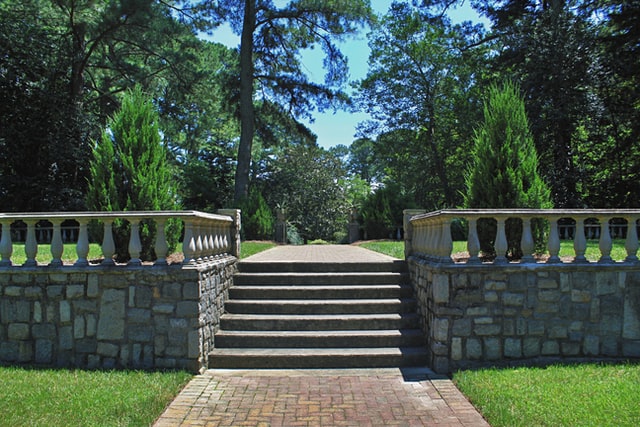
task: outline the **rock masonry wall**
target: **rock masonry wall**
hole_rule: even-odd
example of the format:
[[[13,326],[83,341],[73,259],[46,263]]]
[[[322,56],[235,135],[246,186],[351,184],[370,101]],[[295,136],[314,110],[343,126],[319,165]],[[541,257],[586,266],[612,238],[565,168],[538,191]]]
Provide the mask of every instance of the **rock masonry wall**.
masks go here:
[[[14,267],[0,271],[0,363],[99,369],[124,368],[149,369],[184,369],[194,372],[207,368],[208,353],[213,344],[213,334],[218,326],[237,261],[235,257],[225,257],[191,267],[176,265],[161,267],[152,266],[132,267],[38,267],[34,268]]]
[[[540,265],[476,266],[435,264],[419,258],[410,258],[409,263],[412,281],[417,295],[423,328],[426,333],[432,368],[441,373],[480,366],[529,363],[546,363],[557,360],[615,358],[640,359],[640,266],[619,264]]]

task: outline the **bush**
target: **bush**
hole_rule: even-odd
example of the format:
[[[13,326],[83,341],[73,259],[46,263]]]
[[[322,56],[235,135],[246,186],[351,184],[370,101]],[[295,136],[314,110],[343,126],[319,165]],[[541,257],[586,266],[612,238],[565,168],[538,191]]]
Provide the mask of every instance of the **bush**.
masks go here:
[[[254,187],[250,189],[249,196],[241,203],[240,208],[243,214],[242,221],[242,228],[245,240],[270,240],[273,238],[275,222],[273,214],[268,206],[266,201],[259,190]]]
[[[491,86],[489,90],[489,98],[484,107],[484,122],[476,132],[474,140],[473,162],[466,175],[465,207],[470,208],[551,208],[552,204],[549,189],[537,172],[538,158],[527,118],[523,101],[516,86],[506,82],[502,87]],[[494,243],[496,232],[496,225],[494,220],[478,220],[478,232],[481,248],[485,255],[495,254]],[[520,242],[522,232],[520,220],[508,220],[506,226],[508,245],[508,254],[512,257],[522,257]],[[536,246],[544,246],[544,222],[535,220],[532,226]]]
[[[90,165],[90,178],[87,196],[87,206],[91,209],[101,211],[178,210],[176,182],[167,159],[167,149],[162,143],[158,125],[158,115],[149,99],[143,94],[140,87],[125,93],[120,110],[112,117],[93,151],[93,159]],[[128,248],[130,224],[123,220],[117,220],[113,229],[116,248],[116,260],[122,262],[129,259]],[[142,245],[141,260],[152,260],[155,256],[153,248],[156,231],[155,222],[145,219],[140,226],[140,236]],[[172,220],[167,223],[166,234],[170,251],[176,248],[182,230],[178,221]]]

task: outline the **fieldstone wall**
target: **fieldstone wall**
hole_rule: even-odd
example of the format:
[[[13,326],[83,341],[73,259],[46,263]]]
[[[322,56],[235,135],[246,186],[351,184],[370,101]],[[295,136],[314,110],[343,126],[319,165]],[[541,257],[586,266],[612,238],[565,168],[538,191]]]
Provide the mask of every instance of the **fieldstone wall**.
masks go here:
[[[640,265],[627,263],[609,264],[534,264],[498,266],[492,265],[438,264],[412,256],[409,260],[411,277],[419,302],[419,308],[430,351],[431,367],[441,373],[480,366],[522,363],[544,363],[562,359],[640,358]]]
[[[173,265],[169,266],[113,267],[12,267],[0,270],[0,363],[89,368],[185,369],[195,372],[207,367],[208,352],[213,345],[213,334],[218,324],[237,263],[236,257],[225,257],[193,266]]]

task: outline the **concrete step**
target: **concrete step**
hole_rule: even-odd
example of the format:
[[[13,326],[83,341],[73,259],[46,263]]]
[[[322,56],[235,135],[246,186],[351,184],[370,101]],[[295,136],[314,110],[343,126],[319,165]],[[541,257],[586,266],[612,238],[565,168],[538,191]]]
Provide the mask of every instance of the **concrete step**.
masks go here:
[[[278,300],[228,300],[225,304],[226,313],[241,314],[362,314],[385,313],[402,313],[415,312],[416,306],[416,299],[402,299],[397,298],[393,299],[300,299]]]
[[[234,285],[229,290],[229,299],[235,299],[330,299],[351,299],[355,298],[360,299],[385,298],[410,298],[413,294],[413,290],[410,285],[404,285],[395,284],[391,285],[379,285],[375,286],[367,285],[354,285],[350,286],[338,285],[309,285],[303,286],[281,285]]]
[[[298,273],[302,272],[311,273],[326,273],[328,264],[321,262],[261,262],[241,261],[237,264],[239,273]],[[329,265],[330,271],[334,273],[343,272],[387,272],[406,273],[408,270],[407,263],[402,260],[395,260],[386,262],[355,262],[333,263]]]
[[[418,347],[424,345],[424,335],[420,329],[402,329],[400,330],[349,330],[327,331],[231,331],[221,330],[216,333],[215,344],[221,348],[356,348],[379,347]]]
[[[287,348],[280,349],[250,348],[237,349],[221,348],[213,350],[209,356],[209,368],[232,369],[311,368],[371,368],[417,366],[425,366],[427,362],[427,353],[424,347],[391,347],[387,348]]]
[[[307,331],[316,331],[339,330],[400,329],[415,328],[419,323],[418,317],[416,313],[400,314],[368,314],[334,315],[321,314],[311,315],[279,315],[257,314],[227,314],[222,315],[220,327],[223,330],[286,331],[290,330]]]
[[[400,284],[409,283],[408,273],[390,272],[372,272],[364,273],[360,272],[356,273],[352,272],[326,272],[322,273],[300,272],[294,273],[238,273],[234,275],[234,285],[314,285],[369,285]]]

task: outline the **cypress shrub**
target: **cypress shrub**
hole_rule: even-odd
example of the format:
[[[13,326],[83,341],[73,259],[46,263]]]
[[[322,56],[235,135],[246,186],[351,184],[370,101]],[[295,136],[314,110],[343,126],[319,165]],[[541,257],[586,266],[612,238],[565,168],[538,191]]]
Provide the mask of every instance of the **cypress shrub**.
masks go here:
[[[465,178],[466,188],[464,203],[466,208],[551,208],[552,204],[549,189],[538,173],[538,157],[530,130],[523,100],[519,93],[519,88],[511,83],[504,83],[501,88],[495,85],[490,86],[488,99],[484,107],[484,121],[474,134],[473,163],[468,170]],[[485,255],[495,255],[494,244],[496,232],[496,221],[478,221],[478,231],[481,249]],[[508,256],[515,258],[523,256],[520,246],[522,221],[510,219],[506,225],[508,245]],[[545,227],[542,221],[537,220],[531,225],[537,250],[544,247],[544,235]]]
[[[177,202],[177,185],[167,158],[168,151],[162,142],[158,126],[159,118],[151,100],[137,87],[125,93],[121,107],[110,120],[100,139],[95,145],[91,162],[89,187],[86,199],[88,208],[99,211],[175,210],[180,208]],[[123,262],[128,259],[129,224],[125,220],[114,221],[114,238],[116,245],[116,261]],[[153,249],[156,230],[155,223],[150,220],[142,220],[140,228],[140,234],[142,246],[141,259],[152,260],[155,256]],[[167,222],[166,233],[170,251],[175,249],[181,233],[180,224],[176,219]]]
[[[252,187],[247,198],[243,200],[240,207],[242,212],[242,227],[244,238],[248,240],[269,240],[273,239],[274,229],[274,217],[271,210],[261,192],[257,188]]]

